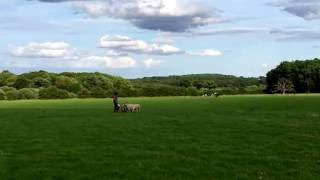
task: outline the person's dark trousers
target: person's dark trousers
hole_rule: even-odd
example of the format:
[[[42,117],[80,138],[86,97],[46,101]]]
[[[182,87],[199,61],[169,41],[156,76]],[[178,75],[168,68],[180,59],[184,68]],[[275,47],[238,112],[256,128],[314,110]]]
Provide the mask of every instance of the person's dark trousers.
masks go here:
[[[119,111],[119,107],[117,103],[114,102],[114,112],[118,112]]]
[[[114,108],[114,112],[117,112],[117,110],[115,106]]]

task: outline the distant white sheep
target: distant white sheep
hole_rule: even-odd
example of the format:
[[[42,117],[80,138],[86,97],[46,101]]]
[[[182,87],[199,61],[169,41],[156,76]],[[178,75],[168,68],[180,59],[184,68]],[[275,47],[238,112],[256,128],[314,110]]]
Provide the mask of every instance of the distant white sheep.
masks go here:
[[[127,110],[130,112],[140,112],[141,108],[141,105],[139,104],[126,104]]]

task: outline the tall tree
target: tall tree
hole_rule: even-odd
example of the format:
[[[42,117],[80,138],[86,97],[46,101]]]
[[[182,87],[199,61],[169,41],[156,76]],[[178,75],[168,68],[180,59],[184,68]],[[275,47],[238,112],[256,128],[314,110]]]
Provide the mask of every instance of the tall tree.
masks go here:
[[[281,78],[276,85],[274,89],[276,93],[277,92],[281,92],[283,95],[287,93],[288,92],[292,92],[294,90],[294,86],[293,84],[290,80],[283,78]]]
[[[268,72],[267,75],[266,81],[267,85],[267,91],[269,92],[273,92],[274,88],[278,83],[283,78],[288,80],[291,81],[294,86],[294,90],[298,93],[304,93],[308,92],[319,93],[320,91],[320,59],[312,59],[314,60],[297,61],[287,62],[283,62],[278,66],[274,69]]]

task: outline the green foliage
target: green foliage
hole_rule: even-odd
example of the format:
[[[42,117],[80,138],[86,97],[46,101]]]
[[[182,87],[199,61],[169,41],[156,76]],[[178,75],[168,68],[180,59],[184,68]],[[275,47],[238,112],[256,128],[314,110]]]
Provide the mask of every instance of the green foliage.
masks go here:
[[[130,81],[127,80],[122,78],[116,78],[112,79],[112,80],[114,91],[117,91],[118,92],[120,96],[127,97],[131,96],[131,95],[135,94],[134,89]]]
[[[0,100],[6,100],[7,98],[6,94],[4,90],[0,89]]]
[[[194,88],[190,88],[178,87],[167,85],[163,85],[159,84],[161,85],[147,86],[140,87],[139,91],[138,89],[138,95],[141,96],[151,97],[164,96],[190,96],[194,94]]]
[[[31,81],[28,79],[22,76],[18,76],[18,77],[14,85],[15,88],[18,89],[26,88],[30,87]]]
[[[194,87],[198,89],[200,89],[205,88],[205,84],[204,81],[196,80],[195,81],[194,80],[192,84],[193,86]]]
[[[205,85],[204,87],[209,89],[213,89],[217,87],[216,83],[213,81],[207,81],[206,80]]]
[[[244,91],[248,94],[262,94],[264,89],[265,89],[265,86],[263,85],[251,85],[253,86],[249,86],[245,87]]]
[[[110,79],[101,75],[98,75],[92,74],[90,75],[81,77],[82,83],[87,89],[91,89],[96,87],[100,87],[107,90],[108,89],[112,90],[113,88],[113,87],[112,83]]]
[[[59,89],[63,89],[73,93],[76,93],[80,91],[81,90],[81,86],[79,82],[75,79],[70,77],[64,76],[59,76],[55,78],[55,84]]]
[[[17,90],[15,88],[6,86],[2,86],[4,87],[0,87],[0,89],[7,93],[8,91]]]
[[[24,89],[20,89],[19,92],[19,99],[38,99],[39,97],[39,90],[34,88],[22,88]]]
[[[187,90],[186,95],[191,96],[196,96],[203,95],[194,87],[189,87],[191,88],[187,88],[186,90],[186,92]]]
[[[153,91],[150,89],[155,89],[162,88],[166,89],[167,93],[161,93],[157,96],[185,96],[183,95],[194,96],[195,94],[202,95],[206,94],[209,95],[214,94],[214,92],[218,92],[222,94],[234,94],[263,93],[264,86],[263,77],[255,78],[249,78],[230,76],[215,74],[201,74],[197,75],[172,76],[166,77],[152,77],[148,78],[136,79],[132,80],[136,88],[143,90],[142,94],[149,97],[151,93],[147,91]],[[145,86],[150,90],[145,91]],[[193,88],[192,91],[188,90],[189,88]],[[175,90],[180,91],[175,93]],[[169,85],[172,88],[168,88]],[[252,89],[255,87],[257,89]],[[197,89],[197,92],[194,90]]]
[[[42,77],[35,77],[32,81],[32,87],[37,88],[46,88],[50,86],[51,84],[50,80]]]
[[[192,83],[190,83],[192,82],[186,79],[181,79],[183,80],[178,81],[177,85],[181,87],[187,88],[191,86]]]
[[[30,80],[34,80],[33,79],[41,77],[42,78],[50,80],[58,74],[50,73],[49,73],[45,71],[38,71],[36,72],[32,72],[26,73],[19,75],[22,77],[24,77]]]
[[[250,78],[231,76],[231,75],[209,74],[194,74],[190,75],[177,76],[159,77],[148,77],[139,79],[131,80],[139,85],[139,83],[144,84],[163,84],[172,85],[176,86],[182,80],[187,80],[191,82],[193,86],[198,88],[199,89],[203,88],[218,87],[237,87],[237,88],[249,86],[254,85],[259,85],[262,83],[260,78],[258,78],[248,77]]]
[[[0,73],[0,86],[12,86],[14,85],[17,78],[18,77],[14,74],[8,71],[4,71]]]
[[[95,98],[104,98],[111,97],[107,91],[100,87],[95,87],[93,88],[92,88],[91,92],[91,96]]]
[[[11,76],[7,78],[6,82],[6,86],[13,87],[14,87],[15,84],[17,79],[17,76]]]
[[[291,82],[292,82],[294,89],[295,92],[300,93],[319,93],[320,91],[320,59],[314,59],[312,60],[301,61],[285,62],[281,63],[279,66],[267,73],[266,84],[267,82],[267,92],[271,93],[275,90],[274,89],[278,84],[281,79],[286,79]]]
[[[59,89],[55,86],[50,86],[52,87],[41,89],[39,92],[39,98],[42,99],[62,99],[73,98],[74,96],[75,95],[65,90],[61,89]]]
[[[91,93],[88,89],[84,88],[80,88],[82,89],[78,92],[78,97],[81,98],[90,98],[91,97]]]
[[[6,92],[7,99],[10,100],[18,100],[20,96],[20,94],[18,90],[14,89],[12,90],[10,90]]]
[[[18,90],[27,88],[27,90],[23,90],[20,96],[21,99],[32,99],[37,96],[37,91],[32,97],[29,88],[35,88],[41,92],[39,98],[45,99],[64,98],[92,98],[102,98],[111,97],[116,91],[122,97],[145,96],[200,96],[208,93],[212,94],[217,91],[223,94],[236,94],[257,93],[261,93],[264,86],[264,81],[263,77],[255,78],[249,78],[211,74],[189,75],[181,76],[155,77],[129,80],[119,77],[96,72],[97,73],[75,73],[69,72],[58,74],[41,71],[25,73],[20,75],[15,75],[9,71],[0,72],[0,88],[6,91],[18,89]]]
[[[122,78],[108,75],[100,73],[64,73],[58,74],[42,71],[26,73],[17,76],[7,71],[3,71],[5,72],[0,73],[0,86],[5,92],[10,90],[30,88],[30,87],[38,89],[41,93],[41,98],[45,99],[50,98],[50,99],[57,98],[64,98],[68,97],[72,98],[76,97],[83,98],[88,98],[93,97],[100,98],[111,97],[115,91],[119,92],[119,96],[133,96],[138,94],[136,89],[135,89],[130,81]],[[27,90],[23,90],[20,98],[25,99],[31,98],[27,95],[32,93]],[[12,89],[10,86],[16,87]],[[54,86],[57,88],[50,88]]]

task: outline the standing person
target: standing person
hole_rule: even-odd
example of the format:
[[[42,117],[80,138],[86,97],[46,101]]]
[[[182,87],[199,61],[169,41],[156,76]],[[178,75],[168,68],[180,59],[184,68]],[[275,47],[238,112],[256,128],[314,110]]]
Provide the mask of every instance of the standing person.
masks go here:
[[[113,100],[114,108],[114,112],[118,112],[120,108],[120,106],[118,102],[118,94],[119,93],[115,92],[113,98],[112,96]]]

